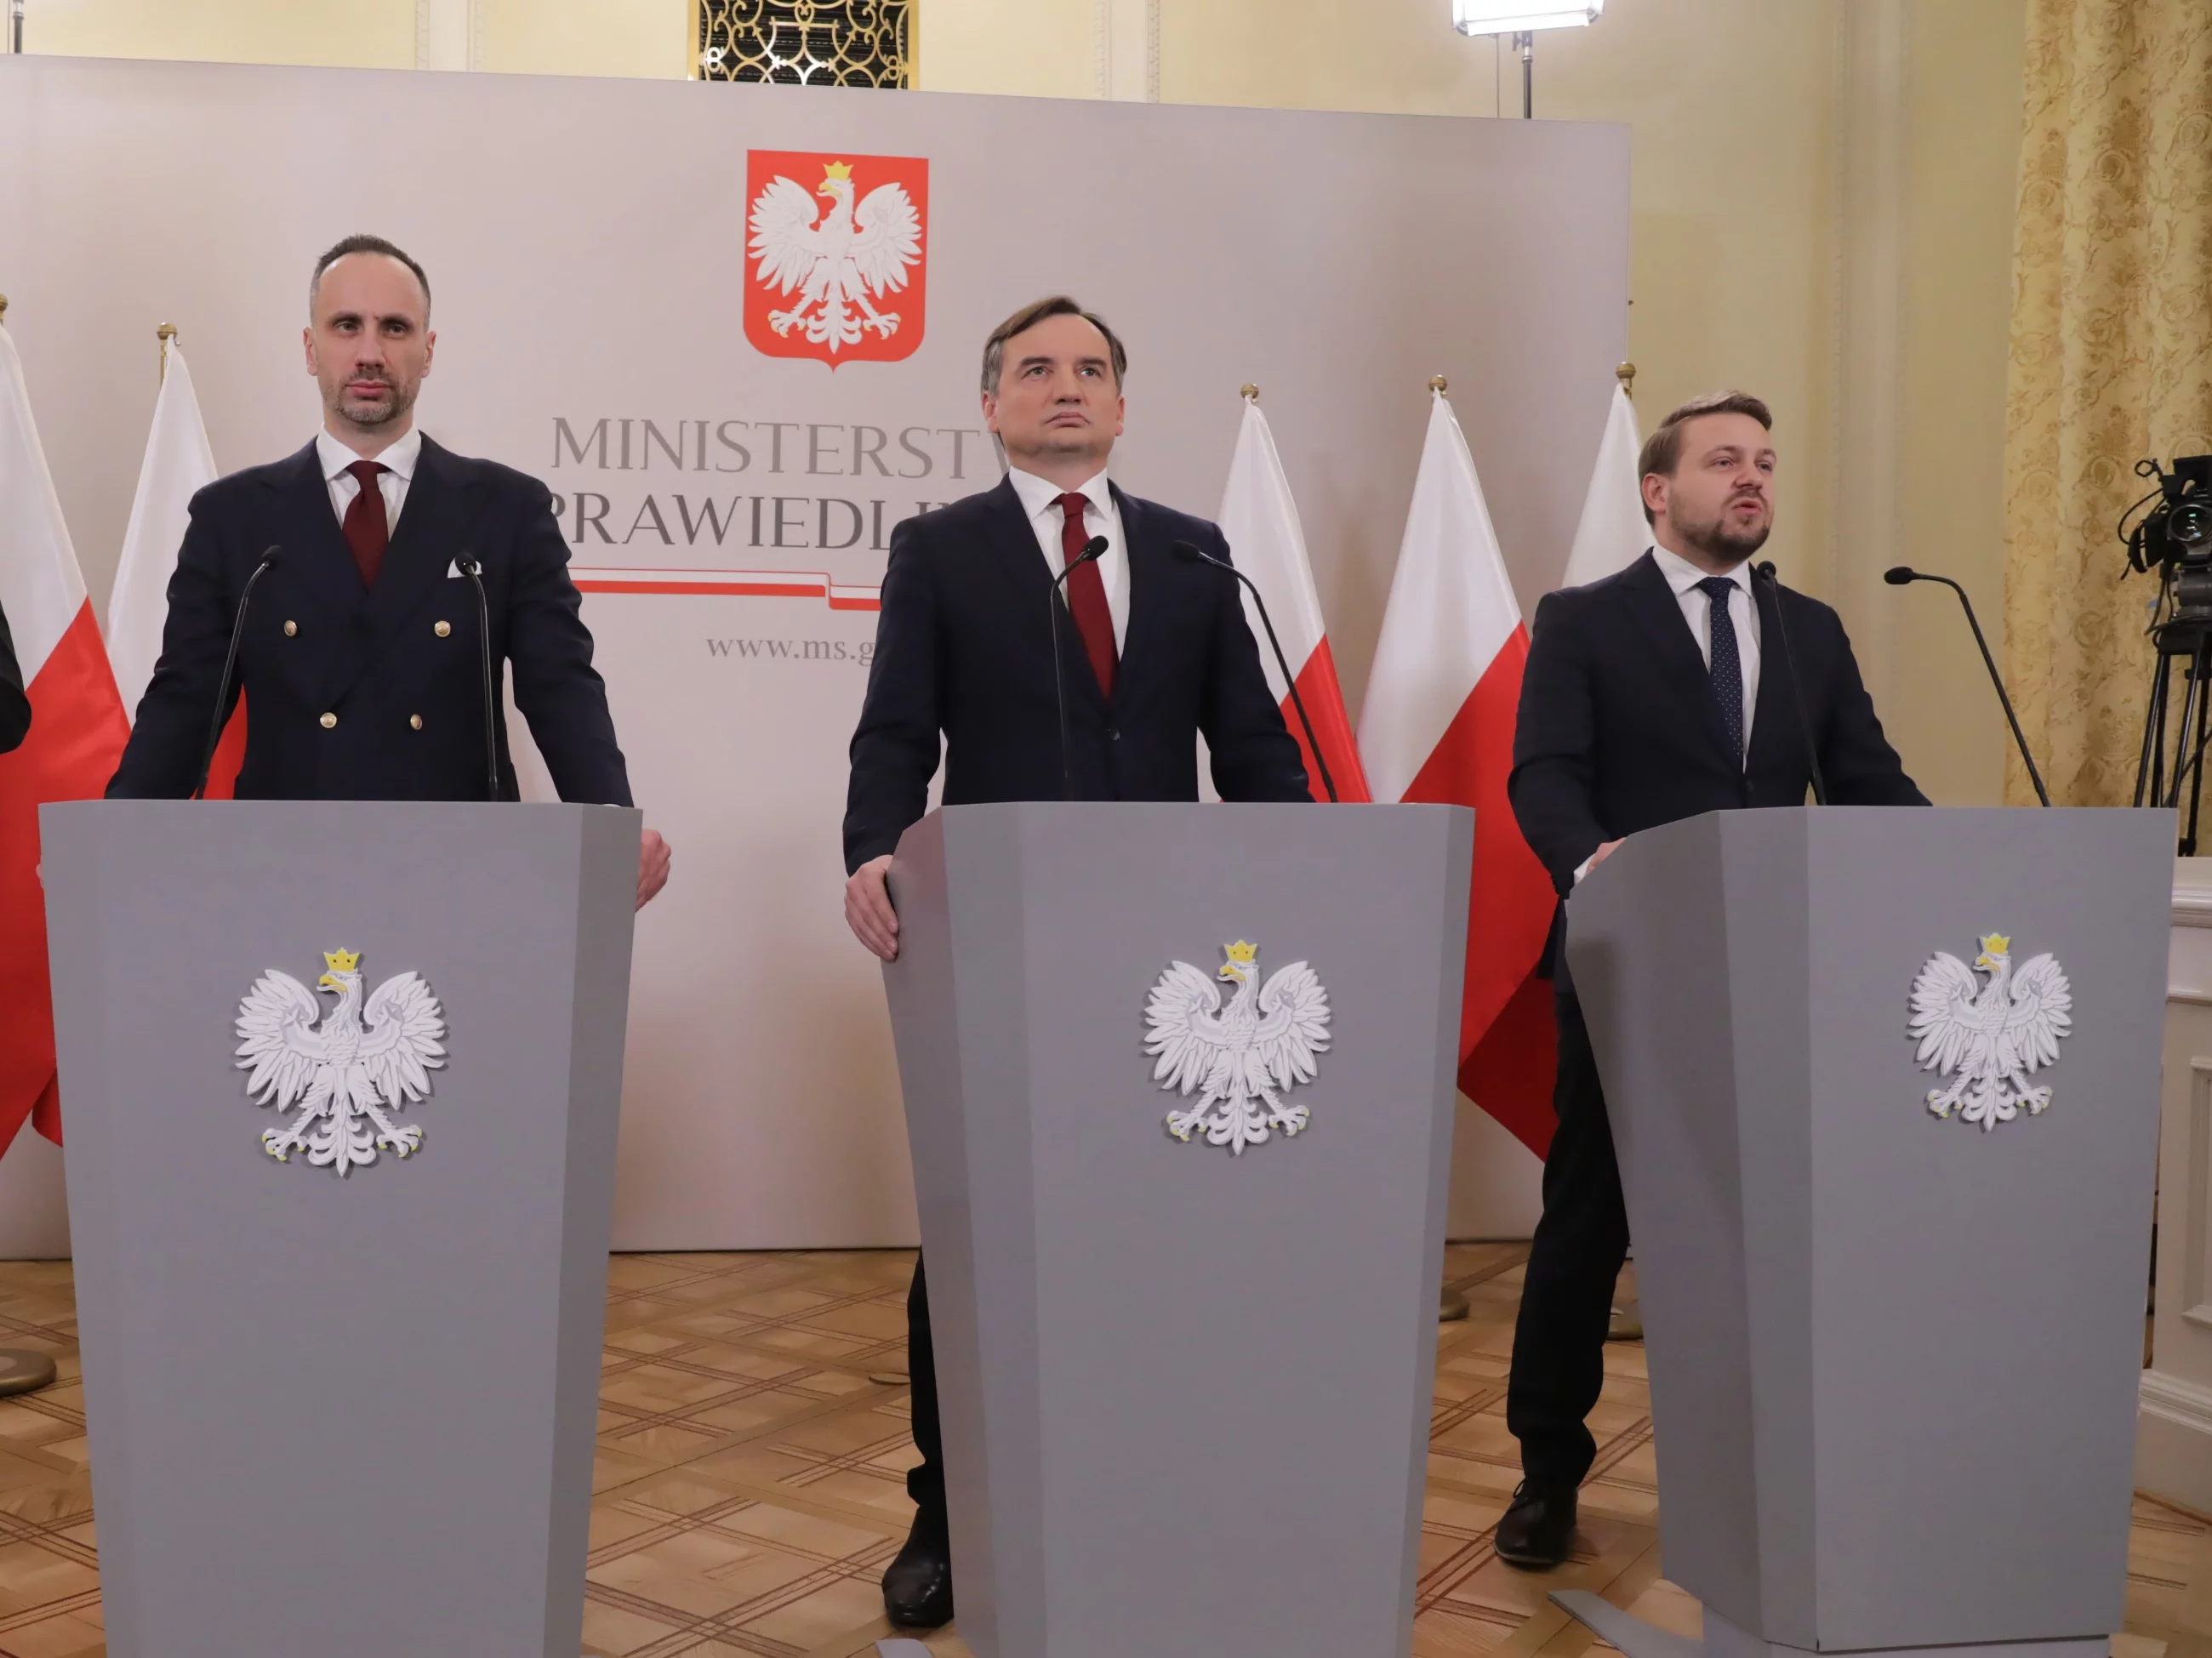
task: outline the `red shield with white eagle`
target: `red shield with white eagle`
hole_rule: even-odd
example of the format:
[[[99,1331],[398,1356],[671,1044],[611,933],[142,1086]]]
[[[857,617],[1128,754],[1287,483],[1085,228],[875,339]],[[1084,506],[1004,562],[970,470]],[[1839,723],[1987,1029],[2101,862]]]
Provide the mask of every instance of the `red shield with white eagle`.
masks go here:
[[[921,158],[754,150],[748,153],[744,331],[750,342],[766,355],[815,359],[830,364],[903,360],[918,348],[924,332],[927,264],[927,161]]]

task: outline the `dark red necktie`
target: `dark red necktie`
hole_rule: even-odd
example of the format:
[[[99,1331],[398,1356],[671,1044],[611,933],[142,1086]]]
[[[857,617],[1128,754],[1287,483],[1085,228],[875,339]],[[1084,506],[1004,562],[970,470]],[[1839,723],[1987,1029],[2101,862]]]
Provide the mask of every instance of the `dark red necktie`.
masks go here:
[[[386,503],[378,480],[386,469],[379,463],[362,459],[346,469],[360,485],[343,519],[343,533],[362,574],[365,586],[374,588],[388,546],[389,532]]]
[[[1117,654],[1111,614],[1097,561],[1086,562],[1067,576],[1064,585],[1069,609],[1102,692],[1110,700],[1115,684]],[[1083,494],[1070,492],[1057,498],[1064,514],[1062,542],[1064,564],[1073,564],[1089,543],[1084,517],[1088,501]]]

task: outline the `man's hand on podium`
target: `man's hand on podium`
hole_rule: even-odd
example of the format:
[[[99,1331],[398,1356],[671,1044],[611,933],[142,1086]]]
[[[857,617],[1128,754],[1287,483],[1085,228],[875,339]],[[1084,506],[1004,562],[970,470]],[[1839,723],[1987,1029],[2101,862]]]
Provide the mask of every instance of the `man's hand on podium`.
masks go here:
[[[885,962],[896,961],[898,952],[898,920],[888,892],[886,877],[892,856],[887,853],[863,864],[849,877],[845,890],[845,915],[852,932],[866,947]]]
[[[641,836],[640,869],[635,904],[639,910],[660,891],[668,880],[672,864],[672,853],[663,836],[657,831],[647,828]]]

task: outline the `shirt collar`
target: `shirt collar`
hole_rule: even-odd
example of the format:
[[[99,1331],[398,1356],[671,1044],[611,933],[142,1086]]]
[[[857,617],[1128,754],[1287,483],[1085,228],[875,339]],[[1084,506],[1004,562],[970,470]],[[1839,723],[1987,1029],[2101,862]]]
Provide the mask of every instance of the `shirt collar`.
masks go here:
[[[1067,492],[1056,484],[1018,468],[1009,468],[1008,477],[1028,517],[1034,520],[1042,517],[1048,509],[1056,511],[1059,496]],[[1110,510],[1111,498],[1107,471],[1103,469],[1076,490],[1085,496],[1091,508],[1103,513]]]
[[[1707,579],[1711,573],[1699,568],[1663,546],[1654,543],[1650,550],[1655,562],[1678,598],[1697,590],[1698,583]],[[1747,559],[1725,574],[1725,578],[1744,590],[1748,598],[1750,592],[1750,560]]]
[[[410,428],[410,431],[373,459],[403,480],[410,483],[419,459],[423,437],[419,428]],[[348,468],[363,459],[325,429],[317,434],[316,447],[324,478],[327,483],[345,473]]]

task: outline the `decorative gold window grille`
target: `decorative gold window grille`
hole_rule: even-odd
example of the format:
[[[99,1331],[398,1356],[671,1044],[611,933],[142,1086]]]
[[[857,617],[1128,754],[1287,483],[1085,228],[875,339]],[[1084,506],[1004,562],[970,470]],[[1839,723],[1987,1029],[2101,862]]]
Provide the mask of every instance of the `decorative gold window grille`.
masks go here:
[[[906,88],[912,86],[914,0],[693,0],[693,76],[705,80]]]

